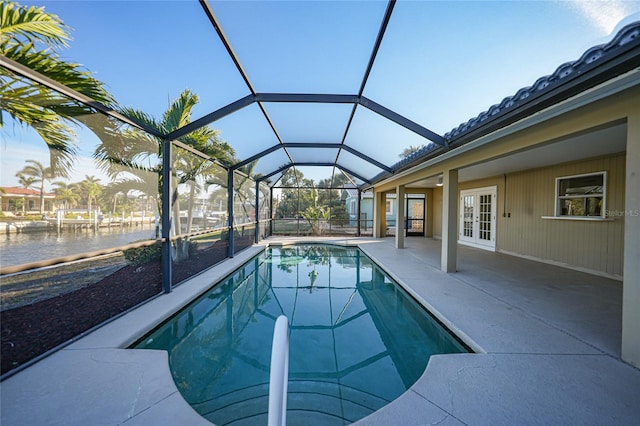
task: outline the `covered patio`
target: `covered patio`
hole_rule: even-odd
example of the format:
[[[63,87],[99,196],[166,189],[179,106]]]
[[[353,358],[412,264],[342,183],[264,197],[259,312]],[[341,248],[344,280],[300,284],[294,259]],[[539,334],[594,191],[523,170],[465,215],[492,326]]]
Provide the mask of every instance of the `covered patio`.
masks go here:
[[[617,281],[494,252],[459,246],[458,273],[448,274],[440,270],[440,241],[423,238],[406,238],[405,249],[394,248],[394,239],[350,238],[320,238],[330,243],[358,245],[439,319],[463,339],[477,353],[433,356],[420,380],[398,399],[357,424],[366,425],[407,424],[635,424],[640,415],[634,389],[640,389],[640,372],[620,360],[622,285]],[[256,246],[194,278],[167,295],[162,296],[96,331],[3,382],[2,403],[2,422],[8,424],[54,424],[63,420],[70,424],[95,423],[98,419],[105,424],[197,424],[201,420],[182,398],[171,379],[165,355],[154,351],[124,350],[133,341],[262,248]],[[272,238],[263,243],[278,245],[304,241],[300,238]]]

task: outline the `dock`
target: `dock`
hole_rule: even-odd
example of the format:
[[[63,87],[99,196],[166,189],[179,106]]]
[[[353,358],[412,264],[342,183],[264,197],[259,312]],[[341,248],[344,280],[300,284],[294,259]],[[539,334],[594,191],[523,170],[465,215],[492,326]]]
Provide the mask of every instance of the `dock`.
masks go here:
[[[97,230],[102,228],[127,227],[138,227],[144,225],[154,224],[156,219],[152,216],[147,217],[139,216],[127,217],[107,218],[98,219],[94,218],[90,219],[80,218],[71,219],[65,218],[50,218],[33,221],[22,221],[0,222],[0,232],[6,234],[11,234],[37,232],[56,230],[63,232],[86,230],[90,229]]]

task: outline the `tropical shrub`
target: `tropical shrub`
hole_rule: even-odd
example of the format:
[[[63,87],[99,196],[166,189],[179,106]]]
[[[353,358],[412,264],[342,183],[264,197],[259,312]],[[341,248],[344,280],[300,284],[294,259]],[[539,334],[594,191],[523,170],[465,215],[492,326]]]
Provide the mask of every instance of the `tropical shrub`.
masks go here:
[[[159,260],[161,256],[162,250],[162,244],[158,242],[158,243],[148,246],[138,247],[130,249],[124,250],[123,254],[125,258],[129,264],[136,267],[150,262]]]

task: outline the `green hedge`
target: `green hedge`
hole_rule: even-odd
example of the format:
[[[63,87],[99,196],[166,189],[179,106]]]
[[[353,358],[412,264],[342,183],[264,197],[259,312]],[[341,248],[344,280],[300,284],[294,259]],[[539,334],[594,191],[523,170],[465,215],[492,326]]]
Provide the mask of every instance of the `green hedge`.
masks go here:
[[[143,264],[158,260],[161,258],[162,248],[162,243],[157,243],[153,245],[129,249],[123,251],[123,255],[130,265],[135,266],[139,266]]]

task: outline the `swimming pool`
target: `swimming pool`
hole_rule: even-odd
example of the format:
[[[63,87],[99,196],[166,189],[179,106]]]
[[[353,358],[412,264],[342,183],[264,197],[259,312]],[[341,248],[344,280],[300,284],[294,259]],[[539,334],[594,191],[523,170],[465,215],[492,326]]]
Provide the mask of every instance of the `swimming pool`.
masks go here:
[[[186,401],[208,420],[219,425],[267,424],[268,388],[271,342],[275,320],[280,314],[288,317],[290,332],[290,356],[287,424],[347,424],[371,414],[406,391],[424,373],[429,357],[434,354],[468,351],[365,255],[357,248],[314,244],[270,248],[250,261],[143,339],[135,349],[167,349],[173,378]]]

